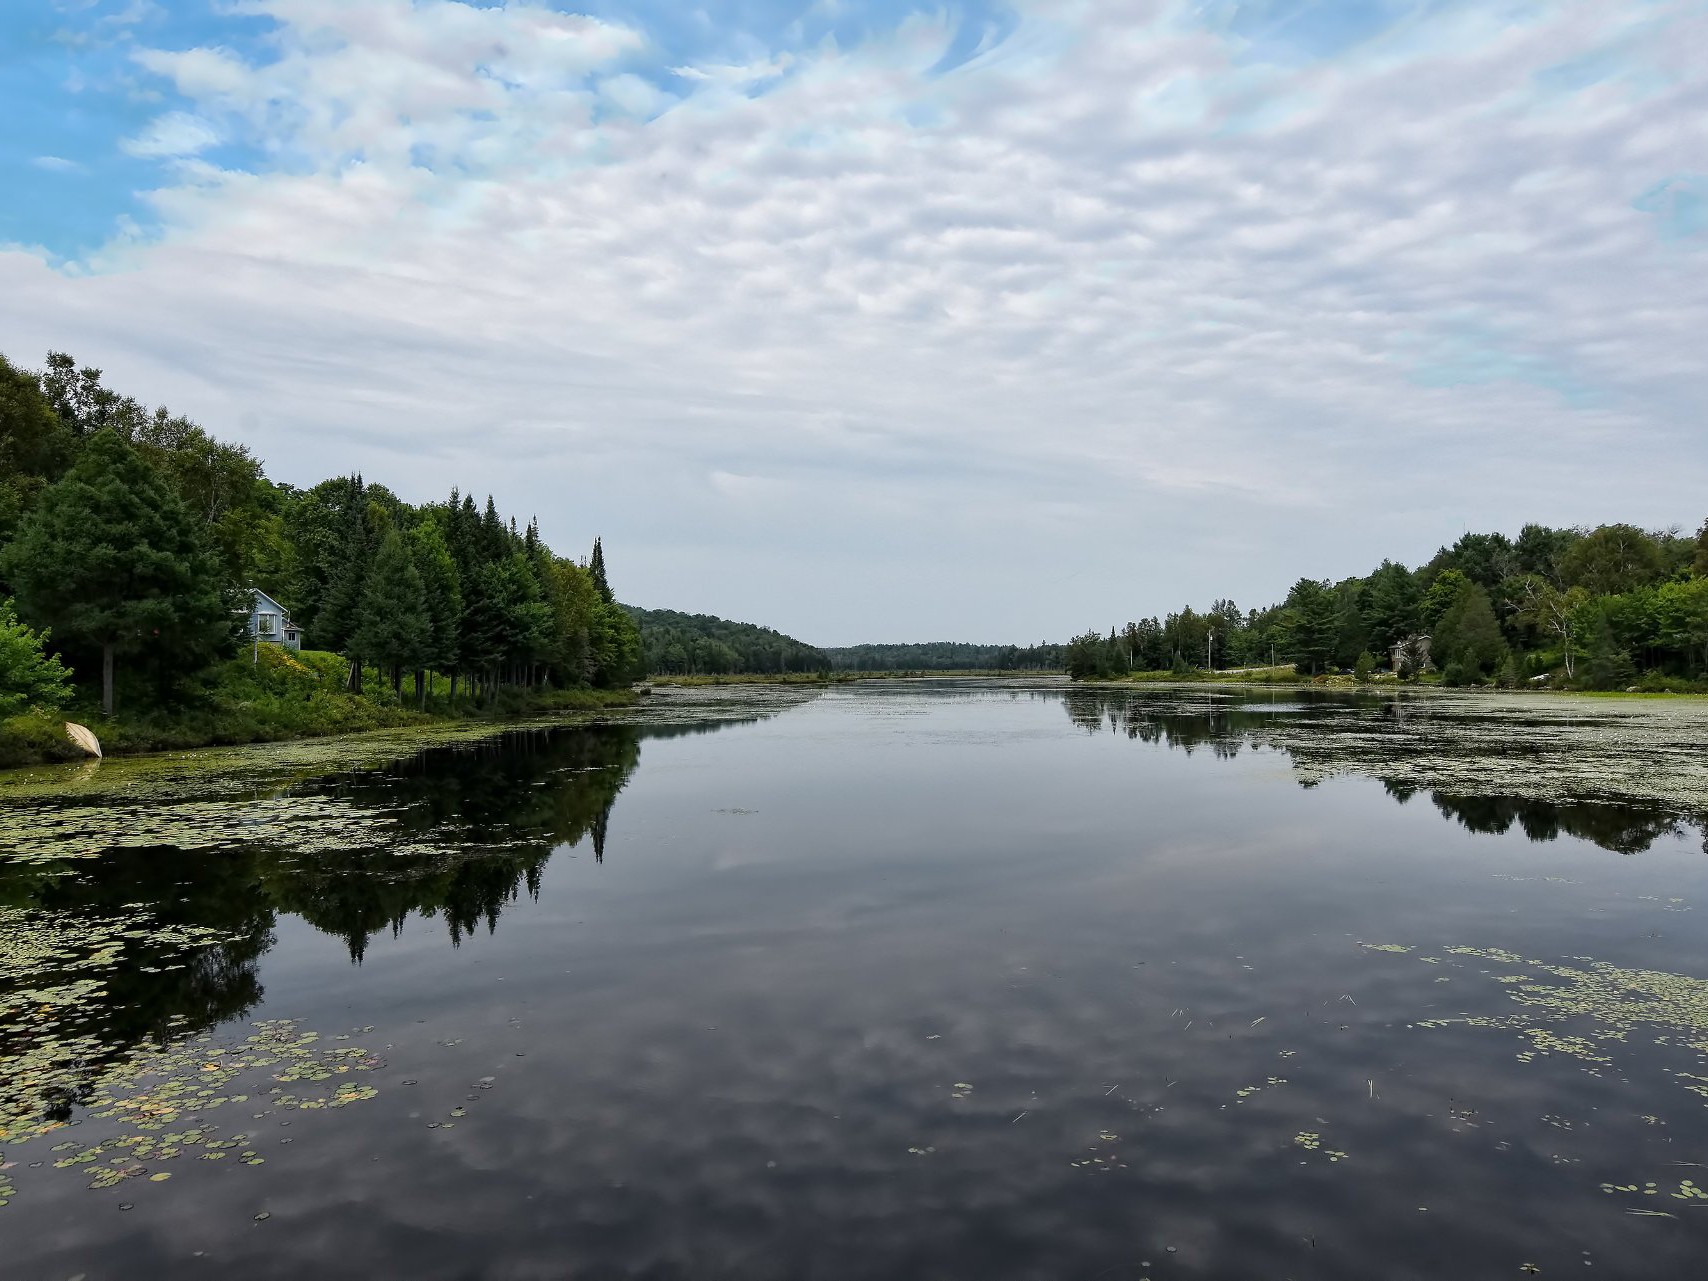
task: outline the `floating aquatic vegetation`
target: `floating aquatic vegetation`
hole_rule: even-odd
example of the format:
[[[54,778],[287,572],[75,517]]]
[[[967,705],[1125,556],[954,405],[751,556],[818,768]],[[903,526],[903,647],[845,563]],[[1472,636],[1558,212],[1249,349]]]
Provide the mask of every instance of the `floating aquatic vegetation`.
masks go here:
[[[138,909],[124,916],[73,914],[0,907],[0,1080],[0,1145],[14,1143],[53,1126],[45,1119],[64,1112],[68,1102],[83,1098],[103,1072],[120,1069],[129,1051],[100,1034],[92,1019],[109,996],[109,985],[122,965],[162,975],[189,969],[196,955],[229,939],[229,933],[207,927],[167,924]]]
[[[953,1085],[952,1090],[951,1097],[955,1099],[965,1099],[972,1093],[974,1088],[971,1083],[962,1082],[958,1082]]]
[[[1444,949],[1453,956],[1491,961],[1513,972],[1487,975],[1520,1008],[1505,1016],[1472,1015],[1416,1021],[1411,1027],[1432,1028],[1457,1025],[1515,1030],[1528,1044],[1515,1057],[1527,1063],[1554,1056],[1576,1059],[1594,1076],[1614,1064],[1617,1050],[1641,1032],[1657,1045],[1679,1047],[1708,1058],[1708,980],[1662,971],[1621,967],[1587,958],[1569,958],[1573,963],[1553,963],[1523,957],[1505,949],[1454,946]],[[1708,1099],[1708,1075],[1667,1068],[1684,1090]]]
[[[345,1107],[378,1096],[376,1088],[352,1077],[383,1066],[383,1061],[359,1046],[323,1047],[319,1033],[304,1032],[294,1019],[255,1023],[251,1035],[236,1044],[219,1044],[212,1032],[136,1052],[89,1085],[83,1105],[89,1118],[115,1122],[117,1132],[90,1144],[67,1138],[52,1146],[55,1169],[80,1171],[92,1189],[110,1188],[132,1178],[164,1183],[172,1174],[158,1165],[187,1157],[256,1166],[265,1163],[248,1131],[224,1136],[210,1116],[230,1107],[260,1105],[249,1117],[257,1121],[279,1112]],[[2,1141],[16,1147],[66,1128],[66,1121],[50,1117],[13,1117]],[[285,1090],[304,1082],[327,1087],[315,1091]]]
[[[1319,1152],[1332,1164],[1348,1159],[1346,1152],[1324,1146],[1322,1132],[1308,1131],[1301,1131],[1293,1139],[1294,1145],[1307,1152]]]

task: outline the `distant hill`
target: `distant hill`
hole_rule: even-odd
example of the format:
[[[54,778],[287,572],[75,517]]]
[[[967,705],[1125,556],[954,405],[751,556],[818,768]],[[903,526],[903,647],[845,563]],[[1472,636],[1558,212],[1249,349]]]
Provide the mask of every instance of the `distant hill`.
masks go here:
[[[647,670],[654,674],[766,674],[828,671],[832,663],[825,652],[772,629],[713,616],[622,606],[639,626]]]
[[[1066,648],[1057,644],[1028,647],[985,645],[951,642],[912,644],[866,644],[849,647],[835,647],[824,650],[834,670],[862,671],[1064,670]]]

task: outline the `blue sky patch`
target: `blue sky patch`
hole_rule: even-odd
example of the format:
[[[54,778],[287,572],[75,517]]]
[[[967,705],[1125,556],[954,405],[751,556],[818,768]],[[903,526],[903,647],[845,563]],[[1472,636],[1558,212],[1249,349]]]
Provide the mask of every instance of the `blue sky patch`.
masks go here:
[[[1634,209],[1652,216],[1663,240],[1678,241],[1708,233],[1708,175],[1688,173],[1669,177],[1643,193],[1633,203]]]

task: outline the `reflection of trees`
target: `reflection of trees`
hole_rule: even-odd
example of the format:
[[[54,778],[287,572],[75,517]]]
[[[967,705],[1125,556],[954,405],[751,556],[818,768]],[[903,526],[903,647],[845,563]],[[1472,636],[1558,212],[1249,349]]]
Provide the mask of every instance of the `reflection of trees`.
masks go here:
[[[1663,813],[1604,803],[1557,804],[1500,797],[1458,797],[1434,791],[1431,798],[1439,811],[1473,832],[1498,834],[1508,832],[1516,823],[1532,841],[1551,841],[1564,834],[1584,839],[1610,851],[1626,854],[1642,853],[1661,837],[1683,834],[1681,820]]]
[[[1172,691],[1163,696],[1137,695],[1127,691],[1072,689],[1059,695],[1071,722],[1090,733],[1108,732],[1189,752],[1207,746],[1218,758],[1232,758],[1245,746],[1267,746],[1291,753],[1292,747],[1272,736],[1274,695],[1232,695],[1220,691],[1215,699]],[[1550,841],[1565,834],[1587,840],[1604,849],[1624,854],[1641,853],[1663,837],[1683,834],[1687,824],[1681,816],[1655,808],[1599,802],[1560,803],[1511,797],[1451,795],[1437,791],[1429,793],[1439,811],[1475,833],[1504,834],[1516,826],[1534,841]],[[1336,723],[1368,729],[1368,719],[1349,720],[1343,711],[1350,705],[1388,722],[1407,719],[1407,707],[1398,700],[1366,696],[1351,700],[1324,696],[1312,691],[1287,691],[1288,715],[1308,720],[1329,712],[1341,718]],[[1415,783],[1389,778],[1381,780],[1387,793],[1402,804],[1422,790]],[[1347,746],[1351,752],[1365,751],[1367,745],[1355,740]],[[1334,723],[1320,726],[1324,735],[1334,734]],[[1704,824],[1704,851],[1708,853],[1708,824]],[[1300,786],[1311,787],[1315,780],[1305,777]]]
[[[279,908],[299,915],[319,929],[345,939],[353,959],[361,959],[371,938],[383,931],[397,932],[411,913],[443,916],[454,945],[483,925],[493,931],[503,909],[524,891],[537,895],[543,867],[556,850],[591,837],[596,858],[602,861],[609,810],[638,763],[641,731],[630,725],[585,731],[521,731],[472,745],[434,749],[402,765],[340,781],[331,792],[344,802],[396,814],[403,853],[390,847],[354,849],[302,859],[282,858],[268,878],[268,892]]]
[[[0,1063],[21,1067],[30,1079],[21,1088],[0,1068],[7,1087],[0,1114],[14,1119],[30,1115],[61,1121],[90,1096],[103,1075],[139,1046],[193,1033],[243,1015],[262,998],[257,963],[273,941],[274,909],[259,891],[258,859],[249,851],[180,859],[174,850],[132,848],[112,851],[102,862],[100,877],[43,876],[39,868],[13,867],[0,870],[0,902],[21,908],[53,938],[53,956],[38,967],[24,967],[0,988],[0,1004],[10,1016],[0,1023]],[[72,1001],[28,999],[30,992],[76,993]]]
[[[470,745],[436,748],[387,768],[339,776],[299,789],[386,819],[362,829],[385,833],[383,844],[309,855],[263,840],[194,852],[171,847],[111,849],[99,858],[0,865],[0,961],[0,1046],[0,1131],[30,1118],[65,1119],[101,1079],[143,1045],[171,1040],[243,1016],[263,998],[258,962],[272,944],[278,914],[292,913],[342,940],[357,961],[380,931],[398,931],[411,913],[444,918],[453,945],[482,926],[494,931],[503,910],[523,893],[538,895],[544,867],[557,850],[587,842],[602,862],[612,804],[637,767],[643,737],[710,731],[739,720],[702,725],[516,731]]]

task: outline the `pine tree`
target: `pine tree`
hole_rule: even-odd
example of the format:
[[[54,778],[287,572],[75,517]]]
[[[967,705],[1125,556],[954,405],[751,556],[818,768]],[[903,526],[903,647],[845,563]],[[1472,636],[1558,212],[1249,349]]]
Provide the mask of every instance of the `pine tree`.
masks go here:
[[[601,600],[608,605],[615,603],[615,597],[609,585],[602,549],[602,541],[596,536],[588,568]]]
[[[1338,597],[1325,583],[1302,578],[1291,588],[1285,608],[1282,624],[1289,657],[1315,674],[1333,654],[1340,627],[1340,611]]]
[[[425,694],[424,668],[448,673],[456,668],[459,657],[461,619],[463,606],[455,563],[437,524],[425,522],[413,531],[410,537],[411,554],[422,584],[424,603],[429,623],[428,634],[416,673],[418,703],[424,705]]]
[[[394,529],[387,532],[371,568],[351,646],[352,661],[369,661],[390,674],[394,690],[400,690],[402,670],[420,667],[432,642],[432,629],[421,576],[401,535]]]
[[[336,558],[326,592],[310,630],[310,637],[316,649],[345,652],[358,623],[369,568],[373,555],[373,540],[368,521],[366,489],[361,475],[351,476],[339,517]]]
[[[1450,683],[1465,684],[1479,681],[1494,671],[1508,651],[1487,591],[1465,579],[1452,602],[1437,621],[1432,640],[1432,654]]]
[[[222,589],[217,563],[197,526],[171,488],[114,431],[96,431],[67,475],[46,491],[6,555],[6,571],[29,621],[50,627],[60,642],[99,648],[102,660],[102,706],[109,717],[114,710],[114,661],[118,655],[150,655],[170,674],[199,670],[235,640],[234,604]]]

